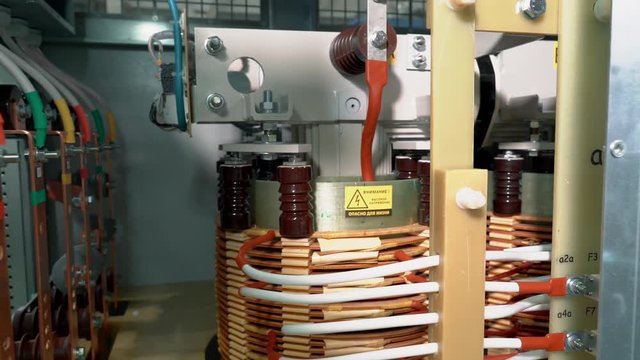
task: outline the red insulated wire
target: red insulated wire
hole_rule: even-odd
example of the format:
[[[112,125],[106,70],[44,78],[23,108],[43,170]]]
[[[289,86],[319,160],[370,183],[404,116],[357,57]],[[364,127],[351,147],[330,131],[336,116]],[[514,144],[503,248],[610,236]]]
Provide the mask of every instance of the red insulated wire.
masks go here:
[[[248,264],[248,261],[246,257],[247,253],[258,245],[271,241],[275,238],[275,233],[273,230],[269,230],[268,232],[262,235],[252,239],[244,243],[240,248],[237,255],[236,259],[236,263],[239,269],[242,269],[244,265]]]
[[[91,139],[91,131],[86,113],[85,112],[81,105],[76,105],[72,107],[77,117],[83,143],[88,143]]]
[[[4,118],[0,112],[0,145],[2,145],[6,144],[6,139],[4,131],[4,125],[5,121]]]
[[[269,330],[267,333],[268,339],[267,348],[268,360],[276,360],[280,359],[280,354],[278,354],[275,350],[275,349],[277,342],[277,334],[274,330]]]
[[[565,335],[564,331],[559,333],[554,333],[548,334],[543,337],[519,337],[522,343],[520,350],[524,351],[533,350],[545,350],[550,352],[554,352],[563,351],[565,347]]]
[[[366,60],[366,80],[369,92],[367,113],[362,134],[361,143],[361,170],[363,181],[375,181],[375,176],[373,166],[372,150],[374,137],[376,132],[378,118],[381,110],[383,89],[388,80],[388,66],[386,61],[372,60]]]
[[[517,282],[519,286],[519,294],[547,294],[551,296],[566,296],[566,285],[567,279],[564,277],[560,278],[553,278],[547,281],[537,282],[534,281],[530,282]]]

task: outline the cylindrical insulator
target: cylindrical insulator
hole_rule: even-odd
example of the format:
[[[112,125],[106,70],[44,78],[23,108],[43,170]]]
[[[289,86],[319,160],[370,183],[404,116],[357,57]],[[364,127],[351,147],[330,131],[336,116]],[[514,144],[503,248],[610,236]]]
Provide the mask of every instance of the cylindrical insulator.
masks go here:
[[[330,47],[330,58],[332,63],[337,70],[344,75],[357,75],[365,72],[365,62],[367,58],[367,25],[359,25],[361,26],[351,27],[344,30],[339,34],[334,39]],[[397,36],[393,26],[387,24],[387,52],[390,56],[394,52],[397,45]]]
[[[499,156],[494,159],[495,190],[495,197],[493,203],[493,212],[497,215],[502,215],[509,216],[519,214],[521,211],[520,186],[520,181],[522,177],[522,172],[523,158],[509,151],[504,154]]]
[[[88,340],[90,340],[91,334],[92,319],[89,310],[87,306],[82,308],[78,308],[77,312],[78,328],[78,333],[81,338]]]
[[[252,169],[251,165],[245,164],[222,164],[220,168],[221,183],[219,189],[220,203],[221,207],[220,211],[221,225],[224,230],[239,231],[249,228],[252,224],[250,210],[248,188],[249,188],[252,175]]]
[[[418,167],[417,161],[407,156],[395,156],[395,165],[397,173],[396,178],[399,179],[413,179],[418,177],[417,170],[417,165]]]
[[[420,224],[425,225],[429,225],[430,207],[430,160],[426,159],[422,159],[418,161],[417,167],[417,171],[420,182],[420,194],[419,201],[418,220]]]
[[[280,208],[282,212],[279,219],[280,233],[282,237],[291,238],[305,238],[313,235],[313,217],[311,213],[310,194],[312,189],[310,183],[312,175],[311,166],[307,165],[284,165],[278,167],[278,175],[280,183],[279,191],[281,194],[280,200],[281,204]]]
[[[274,155],[275,156],[260,156],[257,160],[256,180],[278,181],[278,173],[277,169],[282,163],[281,159]]]
[[[23,335],[27,335],[28,338],[32,338],[36,336],[39,330],[39,325],[38,308],[34,307],[30,309],[26,308],[18,309],[15,313],[12,318],[14,337],[17,340],[23,337]]]

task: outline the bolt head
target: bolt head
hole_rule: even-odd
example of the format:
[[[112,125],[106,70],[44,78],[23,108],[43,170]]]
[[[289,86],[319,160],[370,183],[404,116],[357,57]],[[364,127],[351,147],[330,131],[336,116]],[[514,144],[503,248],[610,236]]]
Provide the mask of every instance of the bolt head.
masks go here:
[[[372,43],[373,46],[379,49],[385,49],[387,46],[387,39],[388,41],[387,35],[385,31],[379,30],[381,31],[377,31],[373,34]]]
[[[535,19],[543,15],[546,11],[546,0],[521,0],[520,5],[522,12],[530,18]]]
[[[613,157],[618,158],[623,157],[626,152],[626,144],[621,140],[616,140],[611,143],[609,147],[612,155]]]
[[[425,68],[427,64],[427,59],[425,55],[423,54],[416,54],[413,58],[412,63],[415,68],[422,69],[420,68]]]
[[[210,94],[207,98],[207,104],[210,110],[216,112],[221,110],[225,105],[225,101],[224,97],[220,94],[214,93],[215,94]]]
[[[205,47],[205,51],[210,55],[215,55],[222,51],[224,48],[224,44],[222,40],[219,36],[211,36],[206,40]]]

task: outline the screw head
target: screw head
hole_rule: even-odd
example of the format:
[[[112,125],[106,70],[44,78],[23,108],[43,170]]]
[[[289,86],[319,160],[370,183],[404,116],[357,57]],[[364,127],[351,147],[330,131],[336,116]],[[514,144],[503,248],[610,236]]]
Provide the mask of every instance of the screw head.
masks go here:
[[[546,11],[546,0],[520,0],[520,7],[523,13],[533,20],[543,15]]]
[[[216,93],[212,94],[210,94],[207,98],[207,104],[210,110],[214,112],[217,112],[221,110],[225,105],[225,101],[224,97],[220,94]]]
[[[379,49],[385,49],[387,46],[387,42],[388,38],[386,32],[381,30],[377,31],[373,34],[372,43],[373,46]]]
[[[619,158],[624,156],[626,152],[626,145],[624,141],[620,140],[615,140],[609,146],[612,156],[616,158]]]
[[[217,54],[224,49],[224,44],[222,40],[219,36],[211,36],[206,40],[205,45],[205,50],[208,54],[213,56]]]
[[[425,68],[427,64],[427,59],[425,55],[423,54],[416,54],[413,58],[412,63],[415,68],[422,69],[420,68]]]
[[[418,35],[413,38],[413,42],[412,46],[413,46],[415,50],[420,51],[425,51],[426,49],[426,40],[424,36]]]

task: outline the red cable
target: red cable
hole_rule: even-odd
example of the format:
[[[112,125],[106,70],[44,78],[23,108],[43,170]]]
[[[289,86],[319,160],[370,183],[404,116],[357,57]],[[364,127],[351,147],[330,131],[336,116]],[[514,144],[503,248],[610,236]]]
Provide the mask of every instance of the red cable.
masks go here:
[[[521,282],[517,282],[519,286],[518,294],[547,294],[551,296],[566,296],[566,284],[567,280],[565,276],[560,278],[553,278],[547,281],[538,282],[534,281],[530,282],[523,281]]]
[[[236,259],[236,263],[239,269],[242,269],[244,265],[248,265],[248,261],[246,257],[247,253],[258,245],[271,241],[275,238],[275,233],[273,230],[269,230],[268,232],[262,235],[252,239],[244,243],[239,250]]]
[[[361,170],[363,181],[375,181],[375,176],[373,166],[372,150],[374,137],[376,132],[378,118],[381,110],[383,89],[388,80],[388,67],[386,61],[372,60],[366,60],[366,80],[369,92],[367,113],[362,134],[361,143]]]
[[[6,144],[6,139],[4,131],[4,125],[5,121],[4,118],[0,112],[0,145],[2,145]]]
[[[88,119],[86,114],[81,105],[76,105],[72,107],[77,117],[78,123],[80,128],[81,136],[83,143],[88,143],[91,139],[91,131]]]
[[[275,350],[275,349],[277,342],[277,334],[274,330],[269,330],[267,333],[268,339],[267,348],[268,360],[276,360],[280,359],[280,354],[278,354]]]
[[[563,351],[565,346],[565,335],[564,331],[559,333],[554,333],[548,334],[543,337],[519,337],[522,343],[520,350],[524,351],[533,350],[545,350],[550,352],[554,352]]]

